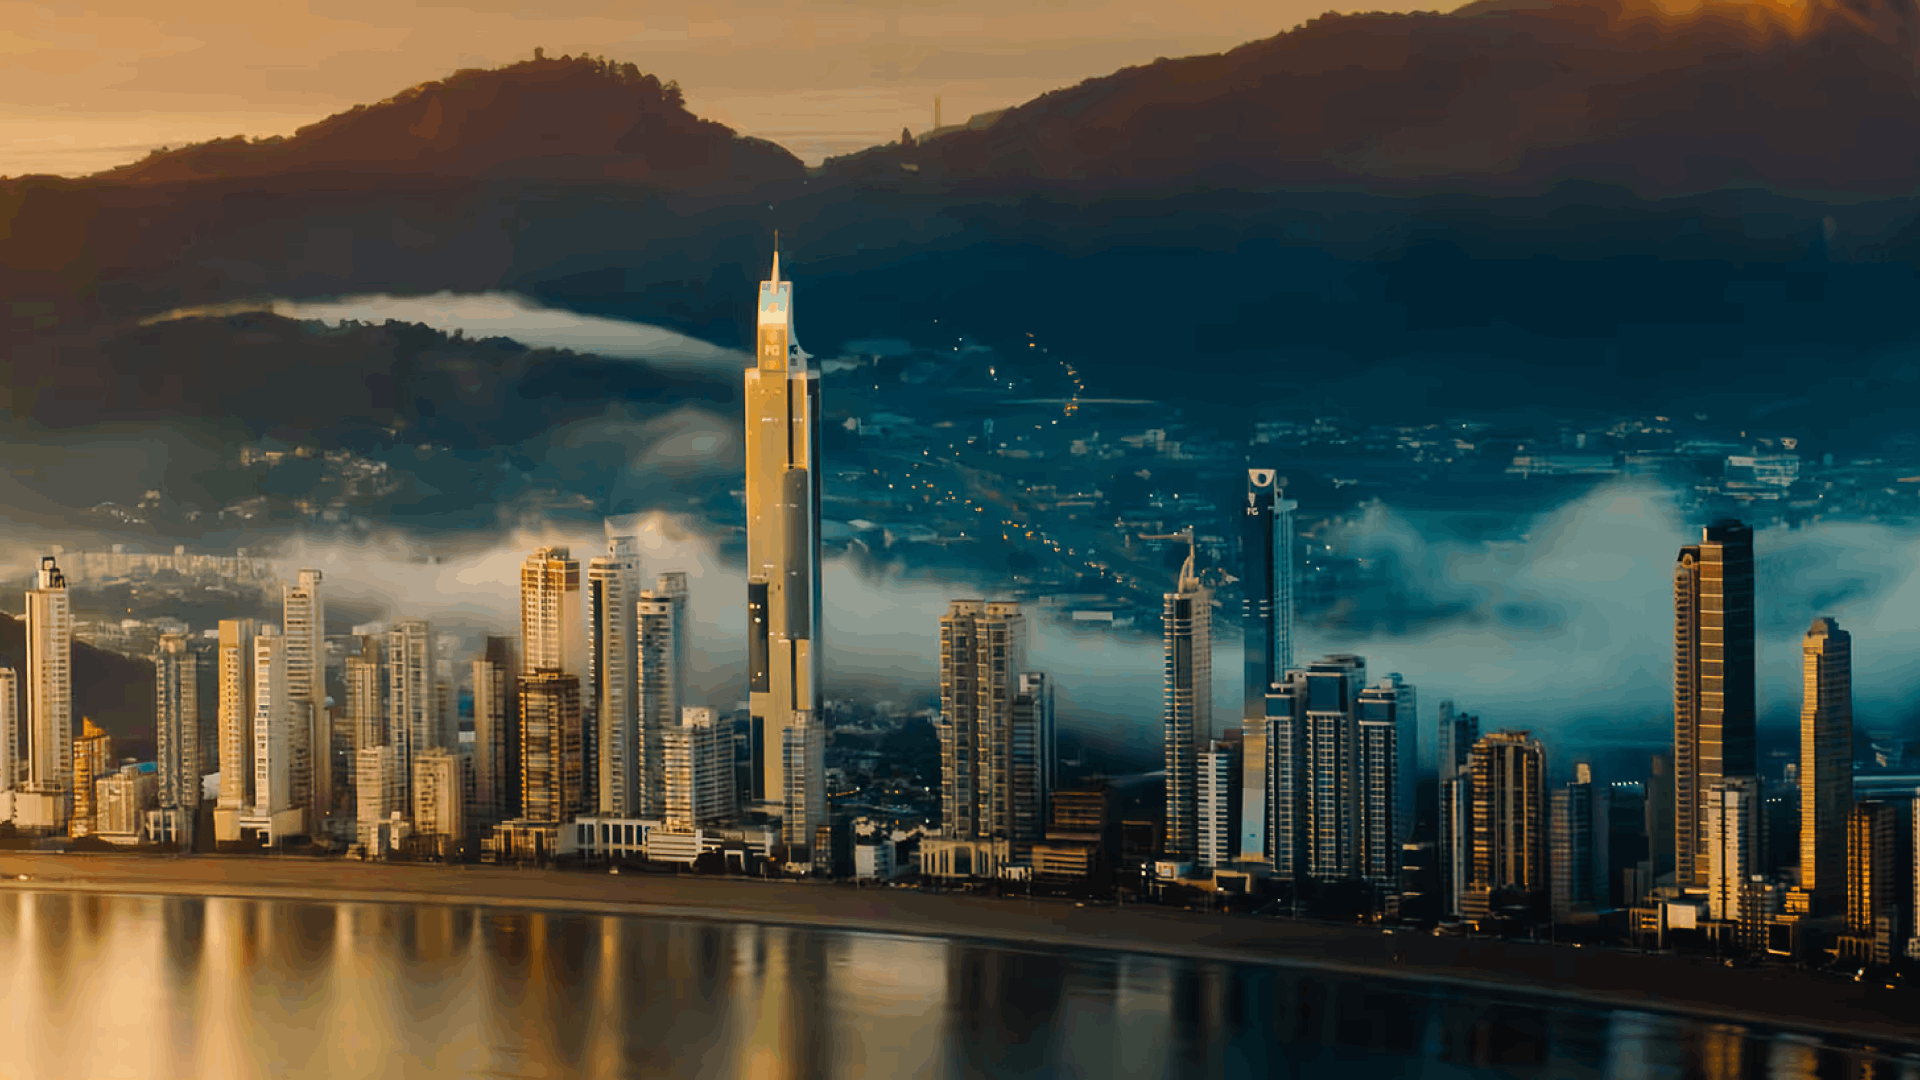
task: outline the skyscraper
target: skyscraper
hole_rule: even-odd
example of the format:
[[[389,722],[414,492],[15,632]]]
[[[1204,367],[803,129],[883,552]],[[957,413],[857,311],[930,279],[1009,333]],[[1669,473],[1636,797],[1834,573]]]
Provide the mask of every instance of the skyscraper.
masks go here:
[[[1024,615],[1018,603],[954,600],[939,621],[941,709],[937,730],[941,748],[942,834],[949,839],[1010,839],[1013,812],[1010,779],[1013,702],[1018,693],[1017,680],[1024,662],[1027,634]]]
[[[1197,770],[1197,865],[1203,869],[1217,869],[1231,864],[1236,853],[1240,814],[1242,809],[1240,796],[1242,744],[1240,738],[1215,740],[1199,755]]]
[[[1551,881],[1553,917],[1556,922],[1568,923],[1575,912],[1593,912],[1609,906],[1608,876],[1609,790],[1593,782],[1591,766],[1585,762],[1576,764],[1574,781],[1551,792]]]
[[[551,671],[580,675],[586,661],[585,624],[582,615],[580,566],[567,547],[550,546],[537,549],[524,560],[521,570],[521,623],[524,672]]]
[[[816,731],[820,701],[820,660],[819,449],[820,383],[794,339],[791,283],[780,280],[777,251],[771,277],[759,286],[757,364],[745,372],[745,453],[746,465],[748,666],[751,715],[758,745],[756,794],[760,799],[825,811],[824,774],[812,769],[806,782],[819,787],[794,800],[784,769],[788,743],[784,732],[810,718]],[[817,820],[798,822],[802,844],[810,843]]]
[[[587,659],[585,708],[589,717],[589,737],[596,745],[598,812],[620,818],[644,814],[640,765],[636,606],[639,601],[639,561],[630,536],[610,539],[608,554],[591,559],[586,577]]]
[[[20,729],[19,686],[18,674],[12,667],[0,667],[0,791],[11,791],[22,781],[24,762],[22,758],[22,734]]]
[[[1888,802],[1866,801],[1854,804],[1846,820],[1845,848],[1846,862],[1846,921],[1852,944],[1842,941],[1843,952],[1850,951],[1856,958],[1884,964],[1890,960],[1892,938],[1897,931],[1894,904],[1900,876],[1906,868],[1896,865],[1896,807]]]
[[[242,819],[242,827],[265,832],[271,844],[285,835],[304,833],[304,810],[295,800],[293,760],[294,735],[304,717],[304,702],[296,701],[289,688],[289,659],[286,639],[271,624],[261,626],[254,640],[254,713],[252,758],[253,776],[253,803],[251,813]]]
[[[15,824],[34,830],[64,831],[73,809],[72,772],[73,764],[71,647],[73,624],[67,582],[51,556],[42,558],[33,589],[26,592],[26,776],[15,804]]]
[[[323,573],[316,569],[301,569],[295,585],[283,587],[283,638],[286,654],[288,707],[290,711],[290,794],[294,805],[305,809],[310,827],[317,830],[325,815],[331,812],[331,746],[325,694],[326,657],[324,600],[320,588]]]
[[[1462,914],[1483,919],[1505,903],[1538,903],[1547,890],[1548,850],[1544,752],[1540,744],[1525,731],[1498,731],[1483,736],[1472,748],[1469,765],[1473,785],[1470,837],[1473,858]]]
[[[1464,892],[1471,873],[1470,827],[1472,810],[1472,777],[1468,767],[1472,748],[1479,738],[1479,721],[1476,715],[1455,712],[1453,701],[1442,701],[1439,711],[1438,768],[1437,865],[1443,915],[1461,915]]]
[[[530,822],[563,823],[584,811],[581,699],[578,676],[547,670],[527,673],[519,679],[520,703],[521,816]]]
[[[437,853],[450,855],[465,843],[469,829],[467,817],[469,758],[444,748],[435,747],[419,755],[415,762],[416,783],[412,797],[412,820],[414,831],[428,849]]]
[[[154,657],[155,671],[157,766],[158,779],[157,804],[164,811],[184,811],[180,824],[188,830],[201,799],[200,716],[199,712],[197,658],[185,634],[164,634]]]
[[[1265,697],[1269,688],[1293,668],[1293,514],[1299,504],[1281,497],[1275,470],[1250,468],[1242,538],[1242,625],[1244,644],[1243,719],[1264,719]]]
[[[805,850],[815,838],[818,826],[827,822],[824,776],[825,730],[818,713],[795,713],[793,723],[782,733],[781,774],[786,784],[782,806],[783,822],[782,841],[794,849]]]
[[[1742,899],[1747,891],[1745,887],[1758,868],[1763,836],[1759,782],[1750,776],[1716,780],[1709,788],[1706,808],[1709,917],[1716,920],[1738,921],[1742,915]]]
[[[377,633],[358,636],[358,652],[344,658],[345,706],[353,732],[354,751],[391,744],[386,696],[388,674],[382,657],[381,638]]]
[[[1164,694],[1163,725],[1166,784],[1164,849],[1171,858],[1192,858],[1198,854],[1198,757],[1211,743],[1211,595],[1197,577],[1192,546],[1182,568],[1175,591],[1164,594],[1163,617]]]
[[[254,704],[253,687],[255,660],[253,647],[257,629],[254,619],[238,619],[220,621],[216,654],[218,702],[217,730],[220,779],[215,814],[215,833],[217,841],[228,842],[240,840],[240,819],[251,811],[253,800],[254,766],[253,761]]]
[[[1404,844],[1412,838],[1417,753],[1417,703],[1415,689],[1394,672],[1359,694],[1356,755],[1358,808],[1356,846],[1360,877],[1382,888],[1398,885]]]
[[[332,771],[328,750],[332,743],[326,731],[326,602],[321,594],[321,571],[305,569],[296,583],[280,587],[280,611],[286,660],[286,691],[290,713],[289,765],[293,804],[304,808],[314,829],[332,807],[332,787],[327,781]]]
[[[475,806],[480,828],[486,829],[512,818],[518,813],[518,778],[519,714],[516,683],[517,671],[510,638],[489,636],[482,656],[473,661]]]
[[[1357,656],[1337,654],[1308,665],[1307,669],[1290,671],[1268,695],[1268,848],[1275,873],[1291,878],[1342,881],[1360,876],[1358,831],[1361,823],[1358,712],[1361,691],[1366,679],[1365,661]]]
[[[1800,800],[1800,886],[1823,912],[1837,910],[1845,898],[1847,815],[1854,805],[1850,635],[1831,618],[1815,618],[1803,641],[1803,683],[1798,780]]]
[[[1673,577],[1675,605],[1675,850],[1677,881],[1682,888],[1707,886],[1705,815],[1707,787],[1719,779],[1755,776],[1755,625],[1752,529],[1738,521],[1724,520],[1704,528],[1701,543],[1681,548]]]
[[[388,676],[388,737],[395,750],[395,763],[404,791],[411,793],[413,785],[413,758],[429,749],[454,745],[444,730],[435,683],[436,663],[434,635],[430,624],[423,620],[405,620],[389,629],[386,656]]]
[[[637,671],[638,720],[635,759],[636,786],[632,812],[651,816],[659,813],[665,780],[661,739],[664,732],[679,726],[684,688],[682,681],[685,629],[685,600],[654,590],[642,590],[637,605],[638,630]]]
[[[1008,836],[1023,857],[1031,844],[1044,840],[1051,796],[1056,786],[1056,739],[1053,682],[1042,672],[1022,671],[1017,678],[1010,714],[1008,781]]]

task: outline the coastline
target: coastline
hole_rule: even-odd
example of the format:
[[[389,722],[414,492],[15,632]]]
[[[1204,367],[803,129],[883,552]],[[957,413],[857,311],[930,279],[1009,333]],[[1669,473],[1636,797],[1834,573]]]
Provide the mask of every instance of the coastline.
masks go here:
[[[1413,931],[1195,913],[1147,906],[1115,907],[818,883],[643,874],[615,875],[503,867],[365,863],[296,858],[188,857],[0,852],[0,886],[8,890],[324,902],[465,905],[889,934],[1065,951],[1085,950],[1317,970],[1348,977],[1398,980],[1481,992],[1550,996],[1572,1007],[1638,1010],[1838,1038],[1896,1052],[1920,1054],[1920,989],[1895,989],[1781,967],[1727,968],[1691,958],[1488,939],[1439,938]]]

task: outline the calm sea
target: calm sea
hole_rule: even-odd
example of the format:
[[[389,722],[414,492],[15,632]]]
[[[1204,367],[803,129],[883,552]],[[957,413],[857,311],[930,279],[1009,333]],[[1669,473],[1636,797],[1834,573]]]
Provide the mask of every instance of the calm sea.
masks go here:
[[[892,936],[453,906],[418,906],[0,892],[0,1078],[427,1077],[1319,1077],[1894,1078],[1920,1080],[1920,1058],[1798,1036],[1640,1013],[1566,1008],[1545,1002],[1269,968],[1096,953],[1065,954]]]

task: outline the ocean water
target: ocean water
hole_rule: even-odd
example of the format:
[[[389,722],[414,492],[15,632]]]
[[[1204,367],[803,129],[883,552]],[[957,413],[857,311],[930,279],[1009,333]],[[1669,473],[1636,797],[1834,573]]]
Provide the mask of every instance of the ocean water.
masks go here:
[[[923,938],[446,905],[404,905],[0,892],[1,1078],[425,1077],[1047,1077],[1632,1078],[1920,1078],[1920,1054],[1638,1012],[1572,1008],[1517,994],[1512,999],[1270,967],[988,946]]]

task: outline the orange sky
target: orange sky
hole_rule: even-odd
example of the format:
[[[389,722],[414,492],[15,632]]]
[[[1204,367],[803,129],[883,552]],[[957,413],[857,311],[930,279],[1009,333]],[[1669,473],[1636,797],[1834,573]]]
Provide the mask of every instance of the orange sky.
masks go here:
[[[932,94],[941,93],[948,122],[1159,56],[1209,52],[1279,32],[1327,10],[1410,10],[1433,5],[1395,2],[1196,0],[725,0],[698,4],[592,0],[310,0],[299,4],[221,0],[84,0],[50,3],[0,1],[0,175],[87,173],[139,157],[149,148],[233,134],[276,135],[331,113],[470,66],[493,66],[528,57],[537,45],[554,55],[583,52],[624,60],[683,84],[695,111],[784,144],[807,159],[893,138],[902,126],[929,127]]]

